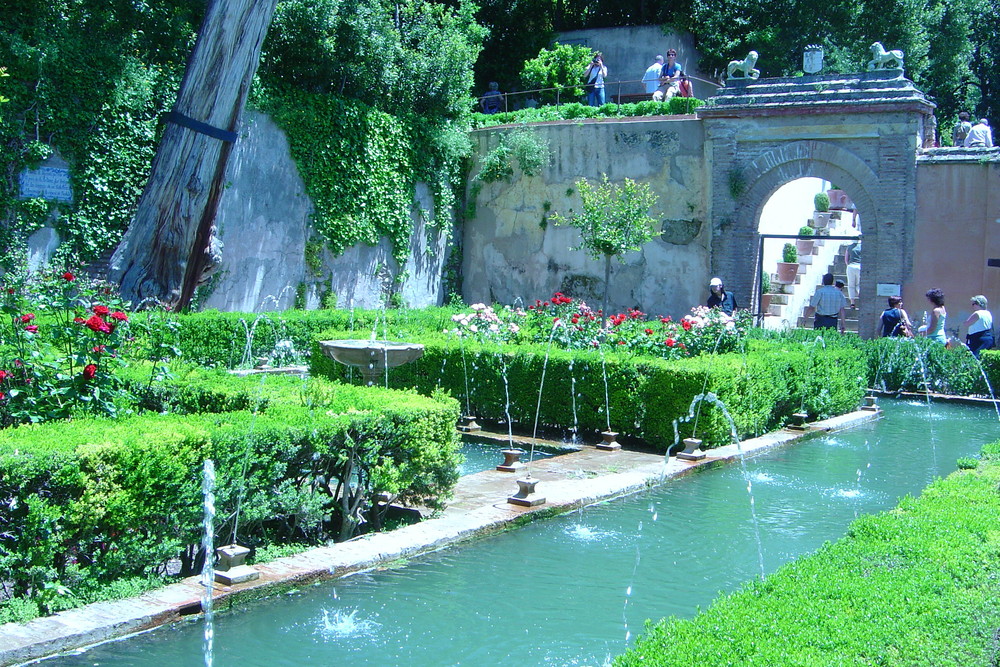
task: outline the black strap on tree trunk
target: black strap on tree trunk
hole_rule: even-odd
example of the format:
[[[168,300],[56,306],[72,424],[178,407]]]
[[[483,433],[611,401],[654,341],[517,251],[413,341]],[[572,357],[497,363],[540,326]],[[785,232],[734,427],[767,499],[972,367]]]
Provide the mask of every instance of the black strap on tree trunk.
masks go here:
[[[165,115],[165,121],[174,123],[192,130],[206,135],[224,142],[235,143],[238,137],[237,133],[221,129],[189,117],[173,109]]]

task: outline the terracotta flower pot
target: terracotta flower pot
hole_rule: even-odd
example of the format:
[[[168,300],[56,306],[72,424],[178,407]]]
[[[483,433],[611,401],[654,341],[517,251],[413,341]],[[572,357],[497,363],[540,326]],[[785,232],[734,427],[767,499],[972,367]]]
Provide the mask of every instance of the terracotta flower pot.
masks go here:
[[[799,256],[810,255],[813,253],[814,244],[814,240],[810,239],[797,239],[795,242]]]
[[[771,303],[772,294],[766,293],[761,295],[761,301],[760,308],[761,312],[765,314],[769,314],[768,310],[769,311]]]
[[[777,262],[777,277],[776,282],[780,284],[790,284],[794,283],[798,271],[799,265],[797,262]]]

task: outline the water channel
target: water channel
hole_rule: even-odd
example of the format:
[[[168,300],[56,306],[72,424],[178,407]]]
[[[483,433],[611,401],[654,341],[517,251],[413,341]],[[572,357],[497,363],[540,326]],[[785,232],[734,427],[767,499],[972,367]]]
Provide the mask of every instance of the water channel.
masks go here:
[[[746,473],[734,464],[676,480],[653,490],[416,559],[404,567],[368,573],[318,585],[215,616],[215,665],[293,665],[316,664],[383,665],[601,665],[624,651],[648,618],[690,617],[711,603],[720,591],[730,591],[760,573],[745,474],[751,479],[767,572],[840,536],[856,515],[890,509],[904,495],[917,493],[935,478],[954,471],[956,457],[975,455],[983,443],[997,438],[1000,431],[993,408],[914,402],[888,402],[884,420],[768,453],[747,461]],[[201,626],[193,621],[47,661],[45,665],[203,665]]]

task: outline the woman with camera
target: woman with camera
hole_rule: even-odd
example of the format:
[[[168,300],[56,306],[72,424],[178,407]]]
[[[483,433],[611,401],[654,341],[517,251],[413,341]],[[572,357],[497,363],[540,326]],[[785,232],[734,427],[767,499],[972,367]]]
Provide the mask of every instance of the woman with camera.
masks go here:
[[[595,107],[602,106],[605,102],[605,85],[604,81],[607,74],[607,69],[603,62],[603,58],[601,53],[597,52],[594,56],[589,66],[585,69],[583,77],[586,84],[587,96],[588,105]]]

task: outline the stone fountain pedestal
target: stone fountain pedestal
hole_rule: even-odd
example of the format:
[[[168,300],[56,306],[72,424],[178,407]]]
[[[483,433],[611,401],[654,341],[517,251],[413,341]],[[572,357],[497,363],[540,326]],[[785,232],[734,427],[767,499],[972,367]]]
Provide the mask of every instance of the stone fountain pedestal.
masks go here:
[[[516,472],[526,465],[519,459],[523,453],[523,451],[519,449],[506,449],[501,451],[504,456],[504,462],[501,464],[496,466],[496,470],[504,472]]]
[[[520,506],[529,507],[537,506],[546,503],[546,498],[536,493],[535,488],[539,480],[528,477],[516,480],[518,487],[518,491],[507,499],[508,503]]]
[[[619,432],[609,431],[601,432],[602,438],[602,442],[595,444],[596,448],[600,450],[611,451],[621,450],[622,445],[615,440]]]
[[[216,553],[219,558],[218,566],[214,573],[215,581],[225,585],[231,585],[256,580],[261,576],[252,566],[243,563],[250,552],[250,549],[237,544],[231,544],[217,548]]]
[[[686,438],[682,441],[685,448],[674,455],[678,460],[694,461],[698,461],[706,458],[706,454],[700,447],[702,443],[702,439],[692,438]]]
[[[367,386],[372,386],[389,369],[416,360],[422,356],[424,349],[423,345],[380,340],[346,339],[348,340],[331,340],[319,342],[320,349],[327,356],[343,364],[358,368],[362,374]]]
[[[462,423],[457,426],[458,430],[467,433],[476,432],[481,430],[481,426],[476,421],[475,416],[471,415],[462,416]]]

